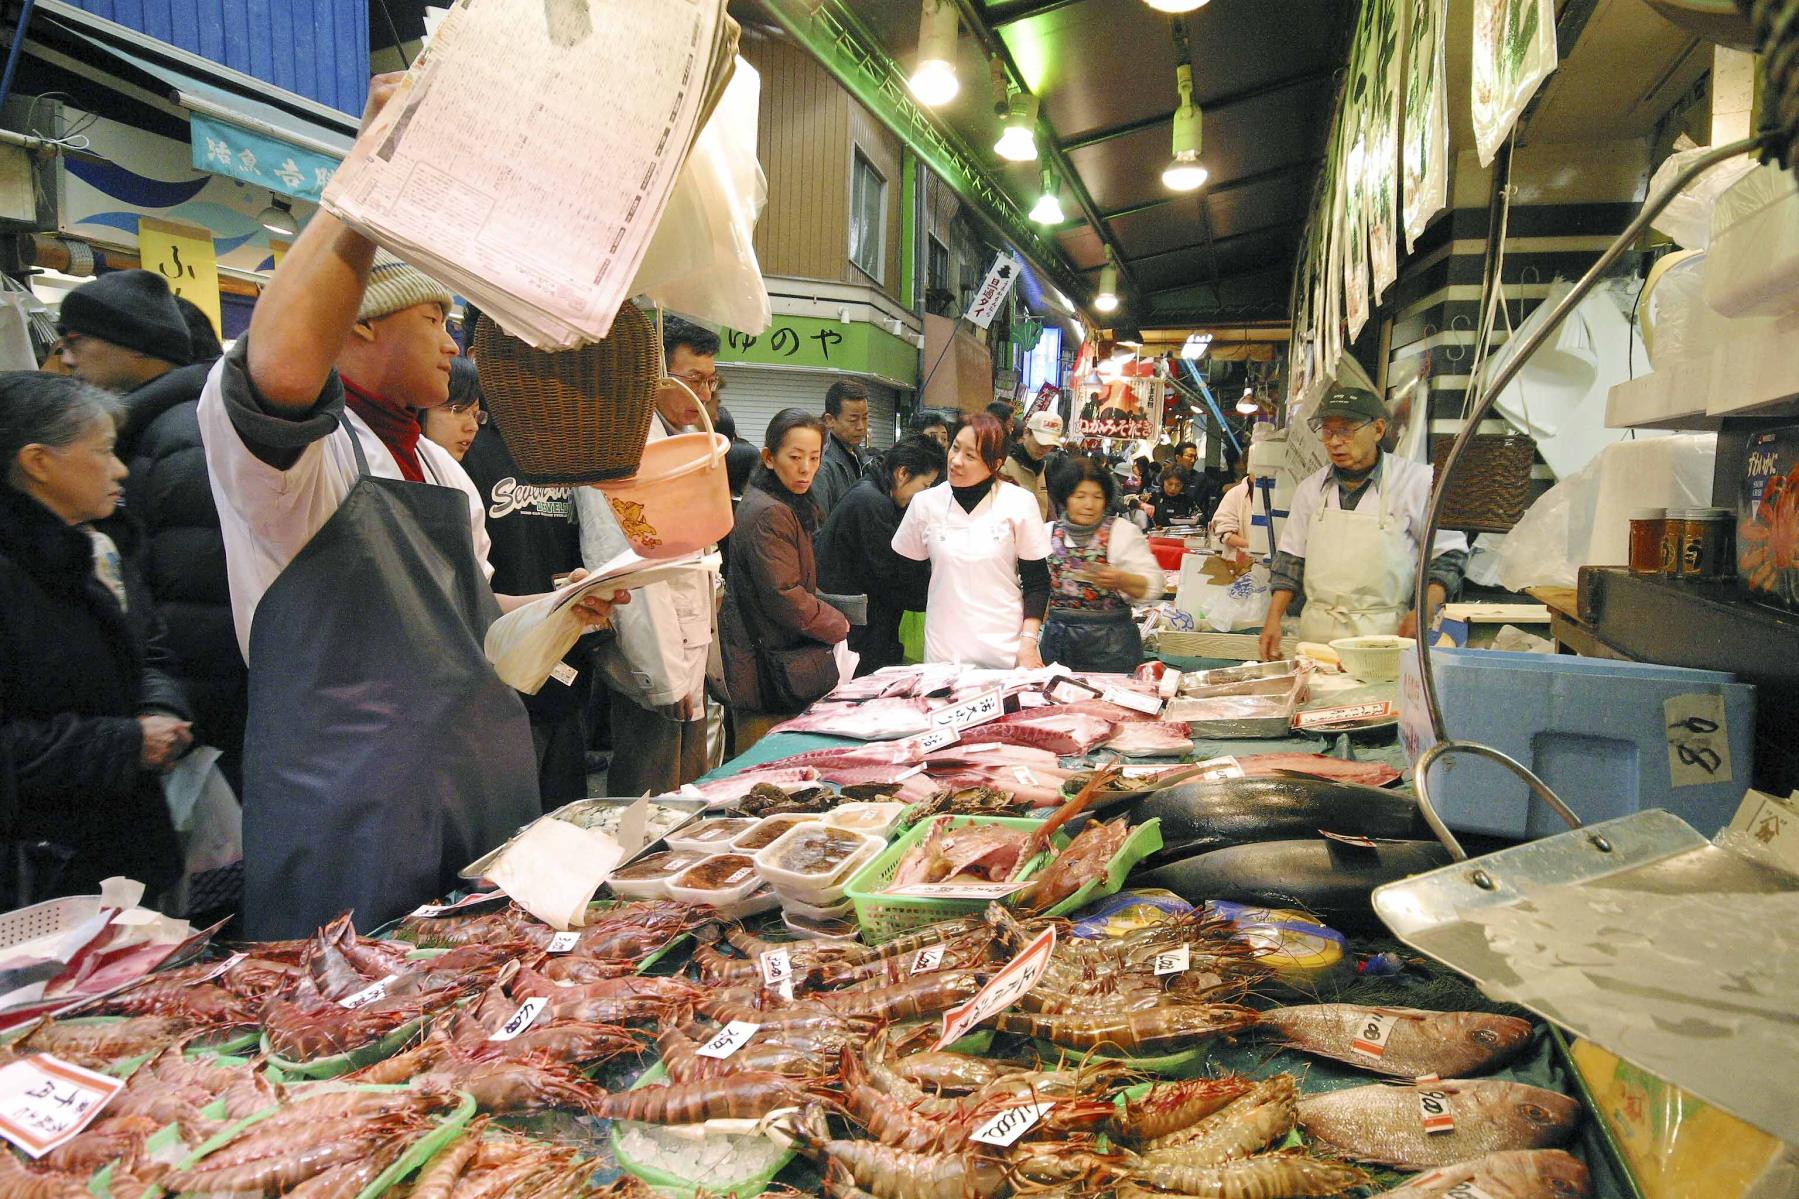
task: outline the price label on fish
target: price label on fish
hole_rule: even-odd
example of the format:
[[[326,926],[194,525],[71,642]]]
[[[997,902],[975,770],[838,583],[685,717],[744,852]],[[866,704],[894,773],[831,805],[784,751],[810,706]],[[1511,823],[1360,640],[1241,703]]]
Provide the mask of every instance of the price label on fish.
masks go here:
[[[937,970],[943,960],[945,949],[944,945],[938,944],[925,947],[917,951],[911,965],[910,974],[918,974]]]
[[[1044,1101],[1006,1108],[979,1127],[969,1136],[970,1140],[1001,1147],[1009,1147],[1039,1123],[1044,1115],[1055,1106],[1054,1101]]]
[[[760,1024],[735,1020],[730,1022],[718,1034],[697,1049],[698,1055],[719,1059],[729,1058],[745,1045],[760,1028]]]
[[[921,735],[915,740],[921,752],[927,754],[942,749],[959,741],[961,736],[955,727],[943,726]]]
[[[240,951],[233,954],[217,964],[211,969],[192,979],[190,985],[195,985],[213,980],[227,973],[245,959],[246,953]]]
[[[1443,1199],[1494,1199],[1492,1193],[1477,1185],[1475,1181],[1471,1179],[1457,1184],[1446,1191],[1442,1192]]]
[[[1245,773],[1239,761],[1234,757],[1226,756],[1204,762],[1204,768],[1195,777],[1203,782],[1245,777]]]
[[[1418,1095],[1422,1128],[1428,1134],[1449,1133],[1455,1130],[1455,1121],[1448,1093],[1438,1084],[1438,1080],[1433,1079],[1427,1083],[1421,1083]]]
[[[790,1001],[794,998],[793,974],[789,949],[781,948],[762,952],[759,956],[760,969],[765,986],[779,994],[784,999]]]
[[[417,918],[438,918],[451,913],[487,905],[506,900],[508,896],[504,891],[491,890],[471,894],[449,904],[435,905],[423,905],[413,910],[410,915]]]
[[[386,998],[388,987],[399,975],[390,975],[357,992],[338,1001],[341,1007],[352,1010],[362,1008]]]
[[[1158,976],[1186,972],[1190,966],[1190,947],[1185,943],[1174,949],[1162,951],[1155,955],[1153,966],[1153,973]]]
[[[1102,700],[1143,714],[1156,715],[1161,712],[1162,702],[1160,698],[1126,688],[1114,687],[1102,692]]]
[[[1388,1041],[1399,1017],[1379,1010],[1371,1010],[1356,1017],[1356,1030],[1351,1045],[1352,1051],[1365,1056],[1378,1059],[1384,1056]]]
[[[958,730],[989,722],[1004,714],[1004,697],[1001,688],[993,688],[961,703],[935,711],[931,715],[931,721],[934,727],[948,727]]]
[[[1318,709],[1297,714],[1293,722],[1294,727],[1300,729],[1311,729],[1355,722],[1374,722],[1397,718],[1398,712],[1392,701],[1379,702]]]
[[[549,1000],[544,997],[534,997],[524,1000],[511,1018],[497,1031],[489,1037],[489,1041],[494,1042],[510,1041],[518,1036],[531,1026],[548,1004]]]
[[[1099,693],[1093,688],[1086,686],[1071,679],[1063,678],[1047,687],[1044,693],[1051,699],[1060,704],[1071,704],[1091,698]]]
[[[944,1012],[943,1029],[934,1049],[942,1050],[968,1033],[985,1020],[1009,1007],[1035,986],[1047,969],[1056,943],[1055,927],[1050,926],[1009,962],[970,1000]]]
[[[553,935],[547,947],[547,952],[554,954],[565,954],[572,951],[579,944],[580,933],[576,931],[563,931]]]
[[[88,1070],[42,1053],[0,1067],[0,1134],[35,1160],[79,1134],[124,1087],[124,1081]]]
[[[919,883],[888,890],[889,894],[901,896],[939,899],[996,900],[1012,894],[1028,885],[1027,881],[991,882],[969,881],[971,882]]]

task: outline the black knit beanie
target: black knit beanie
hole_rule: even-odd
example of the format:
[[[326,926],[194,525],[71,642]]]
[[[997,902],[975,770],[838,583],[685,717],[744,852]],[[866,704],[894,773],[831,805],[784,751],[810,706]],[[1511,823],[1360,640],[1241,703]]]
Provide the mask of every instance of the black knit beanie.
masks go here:
[[[149,270],[135,269],[108,273],[68,293],[61,303],[58,330],[91,336],[134,350],[181,367],[193,361],[188,327],[164,279]]]

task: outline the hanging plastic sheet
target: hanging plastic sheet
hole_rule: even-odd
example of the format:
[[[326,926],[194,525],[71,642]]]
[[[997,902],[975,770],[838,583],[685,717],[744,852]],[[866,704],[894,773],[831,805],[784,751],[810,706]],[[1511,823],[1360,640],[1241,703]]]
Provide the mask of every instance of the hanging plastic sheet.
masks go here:
[[[1480,166],[1488,166],[1544,79],[1556,68],[1558,61],[1554,0],[1475,0],[1472,64],[1472,117]]]

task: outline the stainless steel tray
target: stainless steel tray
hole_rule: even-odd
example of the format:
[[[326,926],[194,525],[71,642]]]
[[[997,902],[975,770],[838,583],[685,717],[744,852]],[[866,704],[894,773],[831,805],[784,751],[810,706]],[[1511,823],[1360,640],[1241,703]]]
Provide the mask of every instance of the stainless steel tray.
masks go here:
[[[571,802],[523,826],[507,841],[468,865],[461,872],[461,877],[472,880],[481,878],[499,857],[522,833],[542,820],[557,819],[585,828],[601,825],[616,818],[616,814],[638,801],[630,797],[595,797]],[[669,797],[650,801],[651,816],[646,843],[628,862],[668,835],[695,819],[706,810],[706,800]],[[663,809],[677,817],[672,822],[656,818],[656,809]]]

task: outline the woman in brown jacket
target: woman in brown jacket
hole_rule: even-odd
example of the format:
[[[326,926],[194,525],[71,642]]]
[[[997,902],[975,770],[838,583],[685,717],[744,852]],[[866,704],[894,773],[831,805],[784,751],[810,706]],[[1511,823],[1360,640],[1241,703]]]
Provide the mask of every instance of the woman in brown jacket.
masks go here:
[[[818,598],[813,539],[819,524],[818,506],[809,493],[820,462],[825,433],[821,419],[801,409],[791,408],[779,412],[768,426],[762,457],[738,507],[728,550],[728,596],[720,617],[724,663],[733,712],[736,752],[742,754],[771,727],[829,692],[839,680],[832,647],[846,638],[850,627],[844,615]]]

